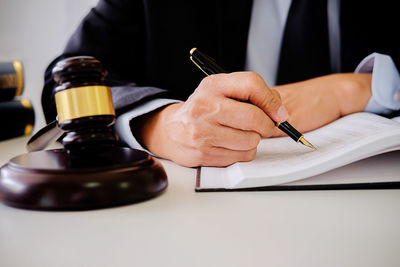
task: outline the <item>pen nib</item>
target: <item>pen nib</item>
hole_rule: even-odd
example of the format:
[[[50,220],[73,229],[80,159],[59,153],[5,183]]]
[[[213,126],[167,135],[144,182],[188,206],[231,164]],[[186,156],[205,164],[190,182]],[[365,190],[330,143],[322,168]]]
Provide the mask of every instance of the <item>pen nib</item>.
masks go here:
[[[301,136],[299,140],[299,142],[308,147],[312,148],[313,150],[317,150],[317,148],[315,147],[309,142],[303,137],[305,136]]]

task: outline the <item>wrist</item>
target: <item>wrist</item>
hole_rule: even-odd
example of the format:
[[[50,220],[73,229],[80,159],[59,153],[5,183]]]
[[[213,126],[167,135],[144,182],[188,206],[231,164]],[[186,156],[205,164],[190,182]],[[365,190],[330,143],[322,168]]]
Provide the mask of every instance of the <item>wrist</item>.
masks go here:
[[[340,111],[340,115],[343,116],[353,113],[363,111],[367,105],[370,98],[372,94],[371,91],[371,80],[372,76],[371,74],[357,73],[350,73],[348,74],[334,74],[342,76],[340,78],[335,80],[340,81],[337,87],[335,86],[334,90],[334,94]]]
[[[142,116],[136,118],[134,123],[135,127],[132,132],[138,142],[145,148],[154,154],[160,157],[165,157],[166,146],[168,145],[168,134],[166,130],[166,126],[173,111],[179,103],[174,103],[160,108]]]

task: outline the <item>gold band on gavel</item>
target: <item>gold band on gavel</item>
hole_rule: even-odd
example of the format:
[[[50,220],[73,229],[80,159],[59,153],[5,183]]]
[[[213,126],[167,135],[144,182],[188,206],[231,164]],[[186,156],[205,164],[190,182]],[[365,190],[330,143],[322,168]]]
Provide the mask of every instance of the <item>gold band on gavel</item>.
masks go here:
[[[15,84],[16,90],[16,96],[20,96],[22,93],[24,87],[24,83],[23,68],[21,61],[13,61],[13,66],[16,72],[16,86]]]
[[[27,109],[32,109],[32,105],[29,99],[21,99],[20,102],[23,107]],[[28,135],[32,133],[33,129],[33,124],[28,123],[25,127],[24,131],[24,135]]]
[[[114,107],[113,107],[111,91],[110,87],[104,86],[84,86],[63,90],[56,93],[55,96],[58,118],[58,123],[65,121],[83,117],[101,115],[115,115]]]

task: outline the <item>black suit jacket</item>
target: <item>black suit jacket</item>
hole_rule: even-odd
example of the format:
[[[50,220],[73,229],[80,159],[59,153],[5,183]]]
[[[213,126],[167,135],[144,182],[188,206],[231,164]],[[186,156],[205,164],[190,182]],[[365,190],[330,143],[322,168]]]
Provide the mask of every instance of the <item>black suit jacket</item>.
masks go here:
[[[51,76],[51,69],[57,61],[66,57],[80,55],[91,55],[102,61],[108,70],[107,82],[112,85],[113,97],[117,114],[155,97],[167,97],[184,100],[192,93],[204,76],[189,60],[190,48],[197,47],[213,57],[229,71],[243,70],[245,62],[247,39],[251,14],[252,0],[178,1],[136,0],[100,0],[97,6],[86,16],[70,39],[62,55],[53,61],[46,70],[45,83],[42,95],[42,104],[47,122],[54,120],[56,115],[53,93],[55,85]],[[392,56],[398,66],[400,61],[399,44],[395,37],[399,23],[395,20],[394,7],[391,1],[384,1],[379,4],[375,1],[342,1],[340,11],[341,49],[341,72],[353,72],[358,63],[373,51]]]

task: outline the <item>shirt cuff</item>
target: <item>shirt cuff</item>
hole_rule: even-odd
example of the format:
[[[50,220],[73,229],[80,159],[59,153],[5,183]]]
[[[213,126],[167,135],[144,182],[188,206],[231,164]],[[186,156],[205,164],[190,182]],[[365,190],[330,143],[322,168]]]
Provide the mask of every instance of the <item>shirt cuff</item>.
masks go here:
[[[355,70],[356,73],[372,73],[372,82],[371,80],[372,95],[364,111],[380,114],[388,114],[400,109],[400,75],[391,57],[387,55],[377,53],[373,53],[362,60]]]
[[[182,101],[170,99],[155,99],[140,105],[133,109],[117,117],[116,122],[114,128],[121,141],[130,147],[136,149],[144,151],[151,154],[149,151],[142,147],[133,135],[131,130],[130,121],[135,118],[148,113],[166,105],[174,103],[182,102]]]

